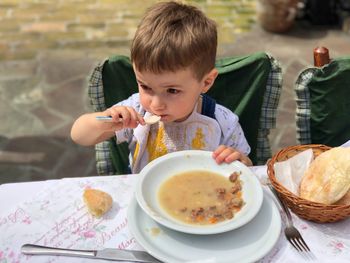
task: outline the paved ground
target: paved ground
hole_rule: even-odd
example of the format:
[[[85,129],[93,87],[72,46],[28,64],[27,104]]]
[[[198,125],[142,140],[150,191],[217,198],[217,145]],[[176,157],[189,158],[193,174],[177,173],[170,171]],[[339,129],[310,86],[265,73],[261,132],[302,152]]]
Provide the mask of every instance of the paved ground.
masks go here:
[[[143,1],[114,0],[37,1],[2,0],[0,6],[0,183],[49,179],[67,177],[96,175],[93,148],[77,146],[69,139],[69,133],[73,120],[82,113],[90,110],[87,95],[87,79],[93,66],[99,61],[112,54],[129,54],[129,44],[144,9],[140,7]],[[271,141],[274,152],[283,147],[297,143],[295,137],[295,109],[293,85],[299,72],[313,63],[312,51],[315,46],[325,46],[329,48],[331,57],[335,57],[350,54],[350,36],[337,28],[324,28],[312,26],[300,21],[286,35],[264,32],[256,22],[255,13],[256,4],[254,0],[224,0],[218,1],[198,0],[189,2],[197,2],[206,13],[219,23],[219,56],[238,55],[261,51],[266,51],[279,60],[283,68],[284,78],[283,91],[279,107],[277,127],[271,134]],[[148,5],[156,1],[146,1]]]

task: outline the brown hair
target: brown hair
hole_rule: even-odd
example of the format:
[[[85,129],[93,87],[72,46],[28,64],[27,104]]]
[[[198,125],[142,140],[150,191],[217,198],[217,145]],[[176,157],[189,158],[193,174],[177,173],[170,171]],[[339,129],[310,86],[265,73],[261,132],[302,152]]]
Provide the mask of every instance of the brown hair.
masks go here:
[[[217,44],[217,34],[216,23],[210,19],[206,17],[204,13],[195,7],[175,2],[162,2],[156,4],[147,10],[136,31],[131,48],[131,58],[132,62],[139,71],[149,71],[155,73],[160,73],[166,71],[174,71],[190,67],[193,71],[194,75],[197,79],[201,79],[204,75],[214,68],[215,64]]]

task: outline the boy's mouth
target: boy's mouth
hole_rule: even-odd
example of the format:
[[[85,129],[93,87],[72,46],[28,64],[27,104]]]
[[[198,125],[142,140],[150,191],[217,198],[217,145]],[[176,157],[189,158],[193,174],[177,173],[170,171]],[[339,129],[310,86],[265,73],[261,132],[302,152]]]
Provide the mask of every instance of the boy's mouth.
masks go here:
[[[168,120],[170,116],[166,114],[161,114],[163,115],[157,115],[161,117],[161,121],[167,121]]]

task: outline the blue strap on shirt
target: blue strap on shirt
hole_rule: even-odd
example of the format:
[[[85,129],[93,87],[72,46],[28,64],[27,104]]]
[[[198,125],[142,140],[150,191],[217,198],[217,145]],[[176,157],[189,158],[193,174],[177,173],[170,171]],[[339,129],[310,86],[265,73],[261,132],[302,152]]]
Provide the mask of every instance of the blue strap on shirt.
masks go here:
[[[202,94],[202,109],[201,114],[207,116],[211,118],[216,119],[215,117],[215,113],[216,101],[212,98],[209,96],[205,94]]]

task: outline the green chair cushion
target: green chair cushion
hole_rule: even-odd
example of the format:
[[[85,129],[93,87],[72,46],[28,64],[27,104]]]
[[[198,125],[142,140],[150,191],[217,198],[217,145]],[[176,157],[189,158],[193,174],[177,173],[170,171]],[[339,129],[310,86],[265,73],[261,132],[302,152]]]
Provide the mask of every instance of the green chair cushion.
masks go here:
[[[265,53],[258,53],[253,55],[228,58],[224,58],[217,61],[216,66],[219,72],[219,74],[212,88],[206,93],[215,99],[219,103],[228,108],[239,116],[239,121],[245,134],[247,140],[251,148],[251,152],[249,156],[255,164],[257,161],[256,151],[257,147],[257,138],[263,100],[271,65],[269,58],[267,57]]]
[[[305,144],[310,143],[321,144],[325,144],[332,147],[340,145],[350,139],[350,57],[343,57],[332,60],[332,62],[321,68],[313,68],[303,71],[298,78],[296,89],[298,99],[297,100],[297,129],[300,143]]]

